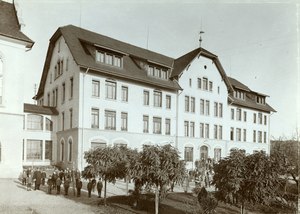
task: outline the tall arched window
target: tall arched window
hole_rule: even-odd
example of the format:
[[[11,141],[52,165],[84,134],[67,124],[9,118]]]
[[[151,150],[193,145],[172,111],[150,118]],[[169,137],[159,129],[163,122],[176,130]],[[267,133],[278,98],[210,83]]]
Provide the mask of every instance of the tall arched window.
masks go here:
[[[3,65],[3,61],[1,57],[0,58],[0,106],[3,102],[3,68],[4,70]]]
[[[60,148],[61,154],[60,153],[61,156],[61,161],[64,161],[64,145],[65,147],[64,142],[62,139],[61,144],[61,150]]]
[[[201,161],[202,159],[207,160],[208,156],[208,147],[206,146],[201,146],[200,149],[200,155]]]
[[[71,162],[72,160],[72,147],[73,147],[72,143],[72,139],[69,139],[68,144],[68,161]]]

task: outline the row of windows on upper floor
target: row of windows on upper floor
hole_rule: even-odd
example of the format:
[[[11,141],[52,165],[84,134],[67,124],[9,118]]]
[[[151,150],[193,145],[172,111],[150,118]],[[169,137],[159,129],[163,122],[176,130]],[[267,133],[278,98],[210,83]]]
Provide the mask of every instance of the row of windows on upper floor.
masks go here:
[[[117,115],[116,111],[109,110],[105,110],[104,119],[104,128],[107,130],[117,130],[116,125]],[[91,128],[98,129],[99,127],[99,109],[97,108],[92,108],[91,111]],[[162,134],[162,118],[160,117],[153,117],[153,134]],[[121,122],[121,125],[120,130],[123,131],[128,131],[128,113],[126,112],[121,112],[120,118]],[[143,133],[149,133],[149,116],[147,115],[143,115]],[[165,118],[165,135],[170,135],[171,133],[171,119],[167,118]]]
[[[263,143],[267,143],[267,132],[265,132],[253,130],[253,142]],[[234,139],[237,141],[242,141],[242,130],[241,128],[237,128],[231,127],[230,130],[230,140],[233,141],[234,141]],[[243,129],[243,141],[246,142],[247,140],[247,130],[245,129]],[[234,134],[234,130],[236,130],[236,138],[234,138]],[[257,136],[256,134],[257,132]]]
[[[212,92],[213,90],[213,82],[208,80],[208,78],[207,77],[203,77],[201,78],[197,78],[197,88],[200,89],[205,90],[203,91],[208,91]],[[189,86],[192,87],[193,83],[193,79],[191,78],[189,78]],[[220,88],[218,85],[217,90],[218,94],[220,94]]]
[[[187,137],[195,137],[195,122],[191,121],[184,121],[184,136]],[[210,137],[210,124],[206,123],[200,123],[199,130],[200,128],[200,132],[199,137],[201,138],[205,138],[209,139]],[[222,140],[223,138],[223,126],[214,124],[216,125],[212,126],[214,127],[214,139]]]
[[[196,105],[195,97],[193,97],[185,96],[185,112],[188,112],[195,113]],[[200,114],[203,115],[209,116],[210,114],[210,101],[208,100],[200,99]],[[223,104],[218,102],[214,102],[214,116],[222,118],[223,116]]]
[[[245,100],[246,98],[246,92],[241,91],[239,90],[235,90],[233,93],[233,95],[236,99]],[[265,105],[266,104],[265,99],[265,97],[257,95],[255,96],[254,96],[256,103],[259,104]]]
[[[267,125],[267,115],[264,115],[260,112],[259,111],[257,115],[257,113],[253,113],[253,123],[256,124],[256,123],[258,124],[262,124]],[[236,120],[238,121],[242,121],[242,110],[241,108],[237,108],[236,111]],[[231,108],[231,119],[234,120],[235,118],[235,109],[233,108]],[[246,122],[247,120],[247,112],[245,111],[243,111],[243,121]],[[258,122],[257,120],[258,118]]]

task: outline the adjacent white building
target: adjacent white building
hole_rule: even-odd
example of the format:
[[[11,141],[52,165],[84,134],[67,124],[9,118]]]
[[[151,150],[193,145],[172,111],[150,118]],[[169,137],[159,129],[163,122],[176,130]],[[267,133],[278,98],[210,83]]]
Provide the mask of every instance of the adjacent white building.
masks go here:
[[[230,150],[234,148],[244,149],[246,153],[252,153],[259,150],[269,151],[269,116],[273,110],[266,102],[266,95],[253,91],[238,81],[227,76],[217,56],[202,48],[198,48],[176,59],[122,42],[72,25],[59,28],[51,38],[38,92],[35,98],[41,107],[55,109],[58,115],[52,114],[53,128],[50,135],[52,143],[52,163],[65,167],[76,167],[82,170],[85,166],[84,152],[92,148],[110,145],[126,145],[132,148],[141,148],[143,144],[170,144],[176,146],[187,163],[187,168],[193,168],[196,160],[210,158],[219,159],[229,154]],[[37,141],[35,150],[46,151],[43,143]],[[24,155],[31,151],[25,148]],[[35,145],[31,140],[29,145]],[[39,157],[45,157],[42,153]]]
[[[20,58],[24,58],[26,52],[32,48],[34,42],[21,32],[21,24],[19,23],[17,10],[13,4],[4,1],[0,1],[0,83],[0,173],[0,178],[5,177],[16,177],[22,169],[22,153],[23,131],[23,110],[24,96],[23,92],[24,86],[24,76],[26,73],[26,69],[23,64],[18,63]]]

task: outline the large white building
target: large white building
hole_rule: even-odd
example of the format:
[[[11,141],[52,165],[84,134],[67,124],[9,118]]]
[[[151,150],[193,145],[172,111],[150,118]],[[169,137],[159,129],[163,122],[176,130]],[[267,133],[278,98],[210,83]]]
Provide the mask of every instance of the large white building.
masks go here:
[[[18,63],[20,58],[24,58],[27,51],[31,49],[34,43],[34,42],[21,32],[21,28],[22,24],[19,20],[17,11],[14,5],[4,1],[0,1],[0,178],[5,177],[15,177],[22,169],[22,154],[23,132],[23,119],[24,115],[23,111],[24,95],[24,78],[26,74],[26,69],[23,64]]]
[[[275,111],[266,102],[266,95],[253,91],[243,84],[236,80],[227,76],[217,56],[202,48],[198,48],[176,59],[122,42],[75,26],[69,25],[58,29],[51,38],[36,99],[41,108],[51,109],[51,120],[53,124],[50,138],[52,151],[51,163],[65,167],[76,167],[82,170],[85,165],[84,152],[95,147],[125,144],[132,148],[140,148],[144,144],[170,144],[178,148],[182,156],[187,162],[187,168],[193,168],[196,160],[209,157],[217,160],[229,154],[230,150],[234,148],[244,149],[246,153],[252,153],[259,150],[269,151],[269,135],[270,113]],[[30,148],[24,149],[24,156],[33,149],[42,153],[46,151],[43,143],[24,140],[24,146],[30,144]],[[40,160],[45,159],[45,154],[36,155]]]

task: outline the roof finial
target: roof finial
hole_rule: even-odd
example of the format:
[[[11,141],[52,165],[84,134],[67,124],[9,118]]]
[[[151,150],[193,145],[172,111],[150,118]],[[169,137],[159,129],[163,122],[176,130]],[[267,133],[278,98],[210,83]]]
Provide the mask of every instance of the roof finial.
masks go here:
[[[202,36],[200,35],[205,33],[205,32],[201,30],[199,34],[200,34],[199,42],[199,46],[201,49]]]

